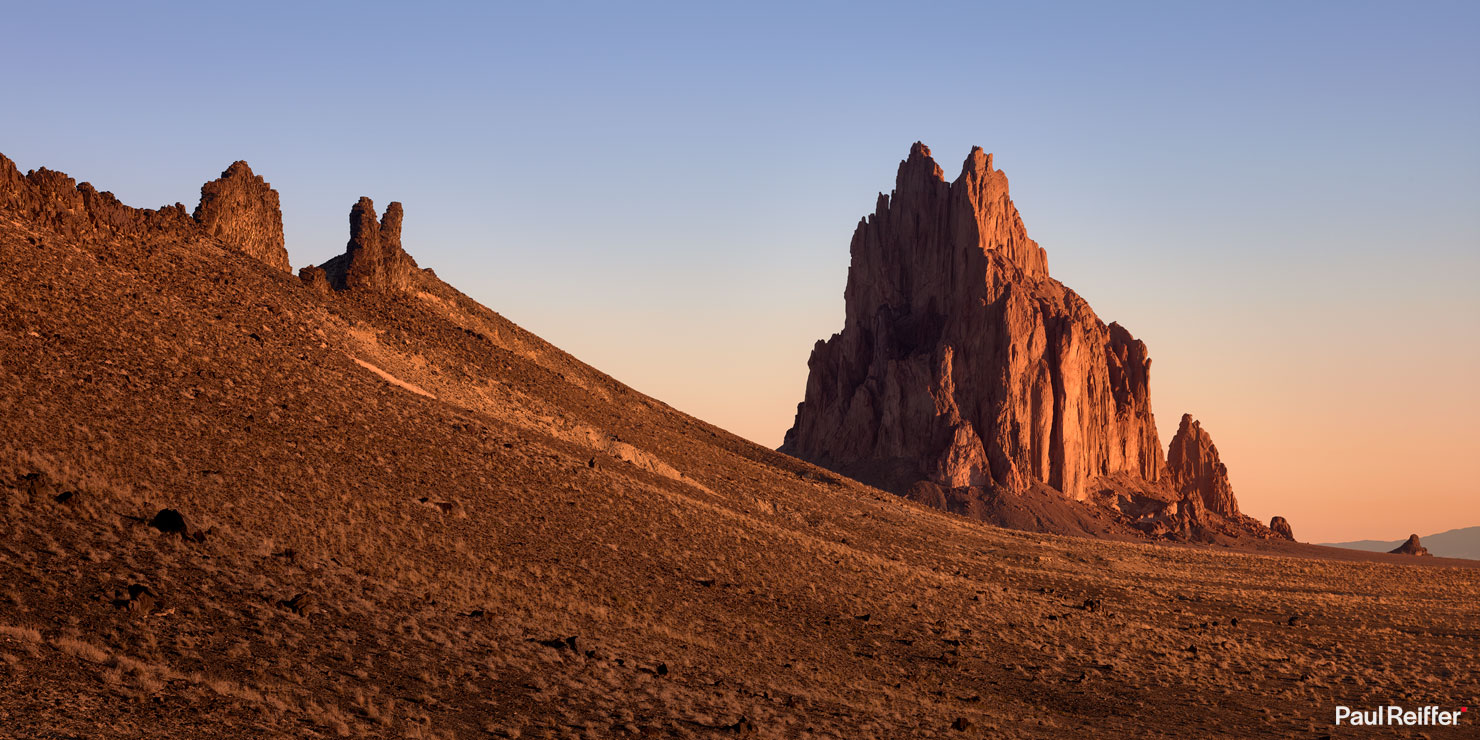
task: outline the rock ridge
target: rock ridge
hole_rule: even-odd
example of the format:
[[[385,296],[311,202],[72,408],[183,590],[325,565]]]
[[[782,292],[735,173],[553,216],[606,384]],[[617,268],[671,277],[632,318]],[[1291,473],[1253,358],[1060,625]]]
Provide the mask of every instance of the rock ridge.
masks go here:
[[[233,164],[217,179],[202,185],[200,202],[192,214],[180,203],[155,209],[134,208],[123,204],[110,192],[98,190],[88,182],[79,183],[61,171],[39,168],[22,175],[12,160],[0,154],[0,211],[21,221],[82,243],[123,240],[148,246],[160,242],[210,238],[225,247],[240,251],[276,269],[289,270],[277,193],[242,160]]]

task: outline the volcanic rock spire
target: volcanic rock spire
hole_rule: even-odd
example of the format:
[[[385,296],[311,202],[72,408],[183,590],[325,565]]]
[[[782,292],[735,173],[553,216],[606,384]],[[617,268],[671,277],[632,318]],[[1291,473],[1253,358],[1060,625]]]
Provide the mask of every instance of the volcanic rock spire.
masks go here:
[[[1227,468],[1221,461],[1211,437],[1190,414],[1184,414],[1177,431],[1169,445],[1167,459],[1167,477],[1173,488],[1185,498],[1194,497],[1208,510],[1227,518],[1239,517],[1238,506],[1229,480]]]
[[[1121,473],[1156,482],[1164,463],[1149,400],[1149,359],[1145,346],[1121,326],[1102,323],[1082,298],[1048,275],[1045,252],[1030,239],[1009,194],[1008,179],[980,148],[973,148],[954,182],[947,182],[927,147],[917,142],[899,167],[893,193],[879,196],[875,212],[859,223],[853,235],[842,331],[813,348],[805,397],[781,450],[900,493],[921,480],[949,489],[968,487],[1014,493],[1042,483],[1078,500],[1088,497],[1097,478]]]
[[[331,286],[336,290],[359,289],[387,293],[407,292],[413,286],[417,265],[401,246],[402,206],[400,202],[391,202],[382,217],[378,220],[373,202],[367,197],[361,197],[351,210],[349,216],[350,236],[345,253],[323,264],[321,268]],[[311,285],[320,278],[313,269],[305,268],[299,276]]]
[[[245,161],[236,161],[220,177],[201,186],[200,202],[194,212],[194,218],[208,234],[272,267],[285,271],[291,270],[285,244],[278,193],[261,176],[255,175]]]

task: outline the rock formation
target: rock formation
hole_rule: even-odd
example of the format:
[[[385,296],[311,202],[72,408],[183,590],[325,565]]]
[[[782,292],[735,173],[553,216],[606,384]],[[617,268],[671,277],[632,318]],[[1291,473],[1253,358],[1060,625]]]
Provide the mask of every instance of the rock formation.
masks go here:
[[[1221,462],[1211,437],[1190,414],[1184,414],[1177,431],[1168,447],[1166,472],[1169,484],[1185,499],[1191,497],[1199,499],[1206,509],[1228,518],[1237,517],[1239,513],[1225,465]]]
[[[1415,534],[1411,534],[1407,541],[1394,550],[1390,551],[1391,554],[1398,554],[1418,556],[1430,556],[1429,551],[1421,543],[1419,536]]]
[[[1281,516],[1274,516],[1271,520],[1269,526],[1270,530],[1275,534],[1283,538],[1291,541],[1295,541],[1292,528],[1285,518]]]
[[[1017,522],[1093,518],[1089,513],[1067,513],[1042,495],[1110,507],[1120,520],[1142,532],[1162,536],[1193,536],[1200,532],[1269,531],[1240,515],[1224,467],[1205,432],[1187,417],[1174,443],[1174,463],[1168,470],[1150,405],[1148,348],[1119,324],[1102,322],[1082,298],[1049,275],[1044,250],[1031,240],[1009,195],[1008,180],[983,150],[973,147],[954,182],[947,182],[927,147],[917,142],[899,168],[893,193],[879,196],[874,213],[858,223],[852,238],[843,330],[812,349],[806,393],[780,450],[917,500],[1017,527]],[[1090,531],[1076,522],[1071,530]]]
[[[1031,240],[1008,194],[1008,179],[979,147],[972,150],[955,182],[946,182],[926,146],[916,143],[899,169],[893,194],[879,197],[875,213],[858,224],[852,240],[843,331],[813,348],[806,394],[781,450],[900,492],[922,479],[950,488],[973,486],[1019,491],[1042,482],[1077,500],[1087,497],[1095,477],[1126,472],[1154,482],[1163,462],[1148,393],[1150,363],[1145,346],[1120,326],[1101,322],[1083,299],[1048,275],[1044,250]]]
[[[99,192],[89,183],[78,183],[64,173],[43,168],[21,175],[12,160],[0,154],[0,210],[25,223],[54,232],[61,237],[81,242],[92,242],[111,239],[125,239],[146,245],[160,239],[184,239],[199,234],[199,227],[180,203],[155,210],[134,208],[124,205],[110,192]]]
[[[121,249],[125,243],[135,248],[163,242],[187,242],[193,239],[213,239],[225,246],[245,253],[277,269],[289,270],[277,193],[260,177],[253,174],[245,162],[235,162],[220,177],[201,186],[201,200],[192,217],[181,203],[152,210],[123,205],[111,192],[99,192],[88,182],[79,183],[63,173],[43,168],[21,175],[12,161],[0,154],[0,211],[80,243],[108,242]]]
[[[370,198],[362,196],[350,211],[350,236],[345,253],[321,265],[329,283],[335,290],[352,290],[359,289],[385,293],[399,293],[409,291],[414,284],[417,265],[401,246],[401,230],[403,210],[399,202],[390,203],[381,219],[377,221],[374,205]]]
[[[323,296],[331,295],[332,288],[328,281],[327,274],[323,268],[316,266],[308,266],[300,269],[299,274],[300,280],[313,291]]]
[[[278,193],[261,177],[254,174],[246,162],[237,160],[219,178],[202,185],[200,201],[194,213],[194,218],[208,234],[272,267],[286,271],[291,270],[285,245]]]

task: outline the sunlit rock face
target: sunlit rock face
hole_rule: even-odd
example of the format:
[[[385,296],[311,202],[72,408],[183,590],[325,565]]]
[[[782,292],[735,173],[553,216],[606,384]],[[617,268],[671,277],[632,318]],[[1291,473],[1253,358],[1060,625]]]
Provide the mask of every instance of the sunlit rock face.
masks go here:
[[[283,227],[278,193],[260,176],[254,174],[246,161],[237,161],[222,173],[221,177],[202,185],[200,202],[194,213],[194,218],[208,234],[272,267],[290,272],[289,257],[285,247]]]
[[[853,235],[843,331],[817,344],[811,356],[805,397],[781,450],[900,493],[923,480],[947,489],[970,487],[1015,493],[1042,483],[1076,500],[1088,497],[1100,477],[1128,474],[1152,483],[1160,478],[1164,464],[1149,399],[1149,358],[1145,345],[1118,324],[1104,324],[1084,300],[1048,274],[1045,252],[1029,236],[1009,195],[1008,180],[981,148],[971,150],[954,182],[947,181],[925,145],[916,143],[899,168],[893,193],[879,196],[875,212],[859,223]]]
[[[1186,499],[1195,497],[1205,509],[1226,518],[1239,517],[1238,507],[1228,476],[1227,468],[1221,461],[1210,434],[1189,414],[1183,414],[1178,431],[1168,446],[1167,469],[1168,482]]]

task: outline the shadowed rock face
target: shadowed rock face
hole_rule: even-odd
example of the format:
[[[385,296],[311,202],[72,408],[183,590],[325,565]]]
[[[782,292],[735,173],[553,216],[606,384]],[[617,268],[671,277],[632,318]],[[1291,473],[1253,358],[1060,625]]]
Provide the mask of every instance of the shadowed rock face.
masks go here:
[[[272,267],[286,271],[291,270],[285,245],[278,193],[261,177],[254,174],[246,162],[237,160],[218,179],[205,183],[201,189],[201,200],[194,213],[194,218],[208,234]]]
[[[1411,534],[1407,541],[1394,550],[1390,551],[1391,554],[1401,554],[1419,556],[1430,556],[1429,551],[1421,543],[1419,536],[1415,534]]]
[[[1178,430],[1168,447],[1167,462],[1167,477],[1174,489],[1186,499],[1192,497],[1199,498],[1203,507],[1224,517],[1231,518],[1239,516],[1238,506],[1228,479],[1227,467],[1219,460],[1218,452],[1210,436],[1190,414],[1183,414]]]
[[[345,253],[321,265],[329,283],[336,290],[358,289],[386,293],[400,293],[409,291],[414,284],[417,265],[401,246],[402,205],[398,202],[390,203],[383,217],[377,221],[375,208],[370,198],[362,196],[350,211],[350,236]]]
[[[1295,540],[1291,526],[1285,518],[1281,516],[1275,516],[1270,521],[1269,528],[1276,534],[1288,540],[1293,541]]]
[[[893,194],[879,197],[875,213],[858,224],[852,240],[844,330],[813,348],[805,398],[780,450],[901,493],[921,480],[950,489],[969,486],[1019,492],[1042,483],[1076,499],[1084,499],[1099,476],[1128,473],[1150,482],[1159,479],[1163,460],[1149,400],[1149,359],[1145,346],[1121,326],[1103,324],[1083,299],[1048,275],[1045,252],[1030,238],[1008,194],[1008,179],[982,150],[974,147],[954,182],[947,182],[926,146],[916,143],[899,167]]]

